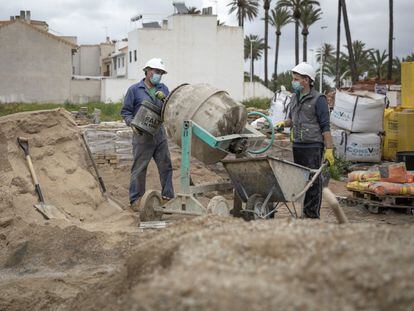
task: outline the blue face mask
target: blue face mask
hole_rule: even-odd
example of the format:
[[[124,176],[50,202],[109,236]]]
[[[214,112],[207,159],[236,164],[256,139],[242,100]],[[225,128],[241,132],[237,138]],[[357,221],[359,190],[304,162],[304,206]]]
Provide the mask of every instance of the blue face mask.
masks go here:
[[[299,81],[292,81],[292,87],[294,91],[299,93],[303,90],[303,86],[301,85]]]
[[[159,84],[161,80],[161,76],[163,75],[154,73],[150,79],[150,81],[153,85],[157,85]]]

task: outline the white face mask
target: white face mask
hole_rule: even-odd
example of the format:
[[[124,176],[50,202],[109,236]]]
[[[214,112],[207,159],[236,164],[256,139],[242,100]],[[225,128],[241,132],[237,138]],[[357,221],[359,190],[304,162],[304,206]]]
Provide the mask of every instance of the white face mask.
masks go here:
[[[154,85],[158,85],[160,83],[162,76],[161,74],[153,73],[152,77],[150,78],[150,82]]]

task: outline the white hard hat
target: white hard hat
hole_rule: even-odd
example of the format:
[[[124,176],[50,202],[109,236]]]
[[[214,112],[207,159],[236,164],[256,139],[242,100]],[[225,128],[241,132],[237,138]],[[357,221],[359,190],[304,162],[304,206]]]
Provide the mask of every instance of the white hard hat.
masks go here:
[[[301,75],[307,76],[313,81],[315,81],[315,78],[316,74],[314,68],[309,64],[305,62],[302,62],[297,65],[291,70],[292,72],[297,73]]]
[[[149,68],[158,69],[164,71],[165,75],[167,73],[163,60],[160,58],[153,58],[148,61],[147,62],[144,67],[143,70],[147,69],[145,68]]]

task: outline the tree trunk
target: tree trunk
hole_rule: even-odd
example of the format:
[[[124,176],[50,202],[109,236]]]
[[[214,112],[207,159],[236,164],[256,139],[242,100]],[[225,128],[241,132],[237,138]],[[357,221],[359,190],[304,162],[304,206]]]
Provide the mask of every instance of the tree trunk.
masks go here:
[[[277,78],[277,74],[278,58],[279,49],[280,39],[280,34],[276,34],[276,43],[275,54],[274,71],[274,79],[276,82]]]
[[[295,64],[296,66],[299,62],[299,20],[297,19],[295,19]]]
[[[307,36],[308,36],[307,34],[303,34],[303,61],[306,62],[307,62]]]
[[[345,30],[346,34],[347,42],[349,56],[351,75],[353,85],[358,79],[359,78],[357,74],[355,59],[353,51],[353,47],[352,42],[350,30],[348,18],[346,6],[346,2],[345,0],[341,0],[342,11],[343,15]]]
[[[264,60],[264,81],[267,88],[268,86],[268,10],[265,10],[265,41]]]
[[[388,50],[389,57],[388,62],[387,79],[390,80],[392,79],[392,71],[393,51],[393,0],[389,0],[389,47],[389,52]]]
[[[336,57],[336,88],[339,89],[341,85],[340,78],[339,66],[340,54],[340,44],[341,24],[341,0],[338,0],[338,8],[337,27],[337,38]]]

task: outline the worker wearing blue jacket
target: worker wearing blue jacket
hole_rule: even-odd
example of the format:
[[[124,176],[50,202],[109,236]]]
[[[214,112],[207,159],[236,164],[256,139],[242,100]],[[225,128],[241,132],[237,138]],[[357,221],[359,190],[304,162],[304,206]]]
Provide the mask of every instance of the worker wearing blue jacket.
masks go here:
[[[162,124],[157,132],[154,136],[140,131],[132,125],[133,131],[133,137],[132,141],[133,149],[133,162],[131,170],[131,178],[129,192],[129,199],[132,209],[139,212],[139,205],[141,197],[145,194],[147,166],[153,157],[158,168],[162,190],[162,200],[168,200],[174,197],[174,193],[172,181],[172,165],[165,130]],[[121,112],[122,117],[127,125],[131,127],[131,122],[141,106],[143,100],[149,101],[161,109],[164,103],[160,98],[168,96],[169,92],[167,86],[160,82],[163,75],[167,73],[163,61],[159,58],[153,58],[148,61],[143,69],[145,73],[145,78],[138,83],[131,86],[128,90],[126,94]]]

